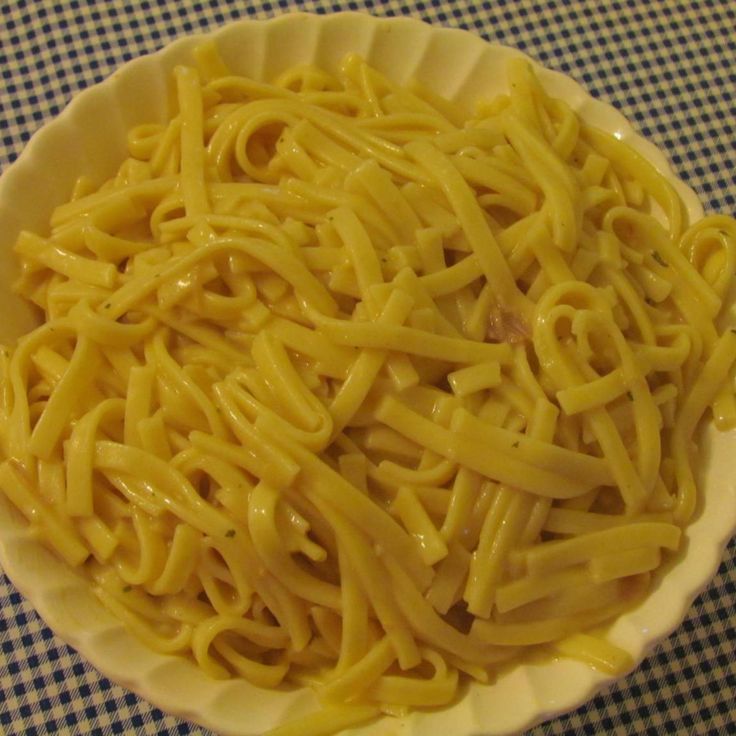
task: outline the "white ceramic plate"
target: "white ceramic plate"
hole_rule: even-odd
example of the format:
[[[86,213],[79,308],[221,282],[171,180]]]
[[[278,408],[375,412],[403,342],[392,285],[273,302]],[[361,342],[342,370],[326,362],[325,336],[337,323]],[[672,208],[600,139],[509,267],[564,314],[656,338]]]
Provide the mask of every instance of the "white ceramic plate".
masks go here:
[[[186,660],[154,654],[127,633],[94,598],[84,580],[62,564],[29,535],[18,513],[0,496],[0,563],[10,578],[35,607],[51,628],[113,681],[125,685],[164,710],[208,726],[223,736],[260,734],[284,719],[313,709],[317,703],[309,691],[282,692],[262,691],[242,681],[212,681]],[[190,60],[189,54],[203,36],[180,39],[158,53],[129,62],[104,82],[79,94],[58,118],[41,130],[0,180],[0,342],[17,337],[33,325],[31,311],[9,292],[14,270],[11,248],[19,229],[43,229],[54,206],[67,200],[75,178],[83,173],[100,183],[113,174],[125,154],[125,133],[133,124],[168,118],[168,86],[173,66]],[[468,105],[479,96],[490,97],[504,88],[504,63],[520,52],[488,43],[468,32],[432,27],[411,19],[380,19],[358,14],[315,15],[293,14],[266,21],[245,21],[226,26],[212,35],[232,70],[265,80],[296,63],[313,62],[333,70],[346,52],[355,51],[399,83],[415,77],[439,93]],[[736,491],[729,475],[736,435],[707,436],[702,455],[704,501],[687,534],[687,542],[679,556],[670,562],[647,600],[612,626],[610,637],[640,662],[653,645],[679,626],[693,600],[716,572],[724,547],[736,527]],[[459,704],[437,713],[416,713],[404,721],[385,720],[351,732],[358,736],[414,735],[436,733],[452,736],[511,734],[576,707],[612,681],[581,664],[566,660],[517,667],[490,686],[472,685]],[[685,202],[691,220],[703,215],[695,194],[676,179],[661,151],[638,136],[618,111],[590,97],[577,83],[561,74],[537,68],[541,83],[554,94],[565,99],[584,119],[628,141],[672,181]]]

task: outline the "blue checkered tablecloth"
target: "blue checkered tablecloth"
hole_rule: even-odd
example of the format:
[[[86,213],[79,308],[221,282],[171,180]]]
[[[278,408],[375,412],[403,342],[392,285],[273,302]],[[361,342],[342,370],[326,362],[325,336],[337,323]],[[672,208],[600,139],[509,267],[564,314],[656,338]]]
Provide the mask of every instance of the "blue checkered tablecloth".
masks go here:
[[[732,0],[641,0],[457,0],[413,0],[317,2],[193,0],[0,0],[0,169],[14,161],[33,132],[60,111],[75,92],[102,79],[123,62],[156,49],[184,34],[211,29],[241,17],[265,18],[289,10],[317,11],[363,10],[382,15],[411,15],[437,24],[467,28],[491,40],[518,47],[547,66],[574,76],[596,95],[614,104],[647,136],[667,152],[675,169],[699,194],[708,210],[736,212],[736,2]],[[532,729],[527,736],[601,734],[658,736],[662,734],[736,735],[736,543],[729,545],[716,578],[695,603],[683,625],[630,676],[577,711]],[[101,676],[48,629],[0,571],[0,735],[13,736],[44,734],[207,734],[203,729],[165,714]]]

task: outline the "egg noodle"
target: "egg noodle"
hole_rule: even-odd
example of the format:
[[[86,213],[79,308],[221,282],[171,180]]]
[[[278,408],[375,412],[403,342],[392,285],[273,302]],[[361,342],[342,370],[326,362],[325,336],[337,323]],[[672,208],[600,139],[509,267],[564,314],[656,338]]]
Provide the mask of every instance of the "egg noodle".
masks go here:
[[[736,419],[732,374],[736,333],[715,326],[734,272],[736,221],[716,214],[690,225],[675,189],[628,145],[583,123],[565,102],[547,96],[524,60],[508,64],[509,94],[478,103],[472,116],[416,83],[400,87],[351,54],[334,75],[310,66],[289,69],[270,85],[230,73],[211,44],[196,51],[196,66],[175,68],[177,111],[167,124],[142,124],[128,132],[128,155],[115,177],[98,188],[81,177],[69,202],[54,209],[48,236],[22,232],[15,247],[22,266],[17,290],[43,310],[44,322],[0,355],[0,489],[25,516],[40,540],[88,575],[100,600],[142,641],[159,652],[185,654],[214,678],[240,677],[267,689],[286,682],[312,686],[325,709],[272,732],[281,736],[330,733],[385,713],[450,704],[466,678],[487,682],[510,661],[537,651],[578,658],[612,674],[631,667],[630,656],[605,640],[602,627],[645,595],[652,572],[682,541],[682,531],[697,505],[694,432],[707,412],[723,430]]]

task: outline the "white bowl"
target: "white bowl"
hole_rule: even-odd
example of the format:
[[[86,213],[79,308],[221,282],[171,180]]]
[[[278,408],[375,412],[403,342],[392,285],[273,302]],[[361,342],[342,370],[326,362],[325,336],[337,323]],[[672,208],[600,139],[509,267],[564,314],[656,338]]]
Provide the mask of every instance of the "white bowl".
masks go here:
[[[8,576],[35,607],[48,625],[110,679],[126,686],[165,711],[197,722],[225,736],[259,734],[286,718],[315,709],[316,701],[310,691],[277,692],[260,690],[243,681],[212,681],[187,660],[153,653],[132,637],[99,603],[82,577],[70,570],[30,536],[20,515],[0,496],[0,562]],[[168,84],[173,66],[190,60],[190,52],[204,36],[179,39],[158,53],[129,62],[102,83],[80,93],[58,117],[36,134],[0,182],[0,342],[13,339],[33,326],[33,312],[9,291],[15,270],[11,248],[20,229],[43,230],[53,208],[68,198],[74,179],[83,173],[100,183],[113,174],[124,155],[126,129],[146,121],[163,121],[170,116]],[[434,27],[409,19],[380,19],[361,14],[345,13],[325,16],[293,14],[266,21],[241,21],[211,34],[233,71],[266,80],[292,64],[313,62],[333,70],[346,52],[355,51],[399,83],[415,77],[441,94],[468,105],[479,96],[490,97],[504,87],[503,65],[520,51],[487,43],[469,32]],[[715,574],[725,545],[736,528],[736,490],[730,477],[735,434],[708,433],[702,451],[702,504],[688,531],[685,548],[667,564],[647,600],[613,624],[609,637],[640,662],[653,646],[680,624],[693,600]],[[403,721],[383,721],[350,732],[362,736],[413,735],[435,733],[456,736],[511,734],[576,707],[613,680],[571,660],[550,660],[543,663],[518,666],[490,685],[473,684],[458,704],[435,713],[416,712]],[[685,202],[691,221],[703,215],[694,192],[676,179],[663,153],[637,135],[622,115],[609,106],[590,97],[576,82],[558,73],[536,67],[543,87],[567,101],[586,120],[628,141],[670,179]]]

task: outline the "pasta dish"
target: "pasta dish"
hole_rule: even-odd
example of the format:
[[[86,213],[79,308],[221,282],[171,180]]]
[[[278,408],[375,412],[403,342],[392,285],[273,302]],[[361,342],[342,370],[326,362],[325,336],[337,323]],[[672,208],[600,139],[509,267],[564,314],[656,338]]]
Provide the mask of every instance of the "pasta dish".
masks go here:
[[[151,649],[189,657],[212,678],[239,677],[266,689],[289,683],[314,688],[324,710],[271,732],[280,736],[331,733],[378,716],[451,704],[466,679],[489,682],[500,667],[537,652],[577,658],[612,674],[628,670],[632,658],[605,639],[605,626],[642,598],[666,555],[678,549],[698,501],[696,430],[708,414],[720,430],[736,425],[733,378],[736,334],[718,322],[735,269],[736,221],[720,214],[689,224],[675,189],[638,152],[580,120],[570,106],[546,93],[525,61],[508,65],[508,94],[478,102],[471,114],[416,83],[400,87],[353,54],[333,74],[313,66],[293,67],[268,84],[231,73],[211,44],[196,51],[195,65],[175,68],[176,110],[169,121],[130,129],[127,156],[114,177],[101,184],[80,176],[69,201],[54,210],[47,233],[22,232],[15,247],[21,268],[17,288],[44,316],[37,328],[0,352],[0,488],[47,546],[88,578],[102,603]]]

